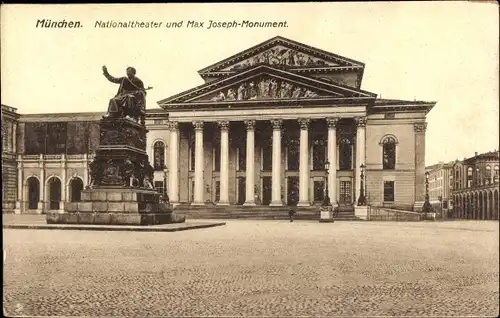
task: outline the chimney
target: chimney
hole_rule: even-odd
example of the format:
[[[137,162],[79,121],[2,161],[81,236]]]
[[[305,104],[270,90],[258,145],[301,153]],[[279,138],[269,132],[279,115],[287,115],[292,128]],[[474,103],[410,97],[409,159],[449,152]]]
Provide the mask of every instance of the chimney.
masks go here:
[[[478,154],[478,152],[475,152],[475,156],[479,155]]]

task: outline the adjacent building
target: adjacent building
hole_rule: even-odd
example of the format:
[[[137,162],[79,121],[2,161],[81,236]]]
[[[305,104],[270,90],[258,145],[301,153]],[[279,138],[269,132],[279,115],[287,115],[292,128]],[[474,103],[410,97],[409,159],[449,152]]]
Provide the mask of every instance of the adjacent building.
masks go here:
[[[428,178],[429,200],[435,211],[439,213],[442,218],[447,218],[452,210],[453,202],[452,194],[453,186],[454,162],[445,163],[440,161],[439,163],[426,168]]]
[[[17,128],[19,116],[16,108],[1,104],[1,116],[2,152],[2,211],[7,212],[12,212],[14,211],[17,199],[17,186],[18,182],[17,175],[17,164],[16,160],[17,146]]]
[[[217,207],[236,211],[242,207],[267,206],[271,208],[291,205],[311,209],[323,201],[327,190],[333,204],[352,210],[360,196],[362,186],[369,205],[421,211],[425,196],[425,146],[426,116],[436,102],[383,99],[361,88],[365,65],[361,62],[281,37],[275,37],[198,71],[205,83],[157,102],[160,108],[148,109],[146,123],[148,130],[147,149],[155,174],[154,185],[160,191],[168,194],[170,201],[179,209],[190,206]],[[17,173],[12,174],[17,186],[9,195],[18,213],[42,212],[64,209],[64,202],[80,200],[79,192],[88,181],[88,165],[99,142],[98,121],[103,113],[17,115],[11,114],[19,140],[11,153]]]
[[[456,161],[453,166],[453,175],[450,181],[453,181],[453,188],[452,193],[454,217],[464,219],[499,219],[499,178],[500,174],[499,169],[499,151],[496,150],[478,155],[477,151],[473,157],[466,158],[462,161]]]

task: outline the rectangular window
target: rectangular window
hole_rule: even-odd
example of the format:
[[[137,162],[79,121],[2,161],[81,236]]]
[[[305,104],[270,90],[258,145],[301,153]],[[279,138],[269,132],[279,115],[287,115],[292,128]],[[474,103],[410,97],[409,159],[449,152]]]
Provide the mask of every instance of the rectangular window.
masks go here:
[[[384,202],[394,202],[394,181],[384,181]]]
[[[238,149],[238,171],[245,171],[246,169],[246,147],[244,146],[240,146]]]
[[[214,171],[220,171],[221,157],[221,152],[220,145],[218,145],[216,144],[214,148],[214,158],[213,156],[214,164]]]
[[[262,169],[265,171],[271,171],[272,169],[272,146],[268,145],[262,148]]]
[[[190,171],[194,171],[195,169],[195,151],[194,144],[190,149]]]
[[[384,115],[384,119],[393,119],[395,118],[395,114],[393,113],[385,113]]]
[[[290,144],[287,148],[287,170],[292,171],[298,171],[299,169],[299,149],[298,144],[293,143],[295,144]]]
[[[325,169],[326,149],[326,145],[320,144],[318,145],[314,145],[313,148],[313,170],[317,170],[316,171]]]

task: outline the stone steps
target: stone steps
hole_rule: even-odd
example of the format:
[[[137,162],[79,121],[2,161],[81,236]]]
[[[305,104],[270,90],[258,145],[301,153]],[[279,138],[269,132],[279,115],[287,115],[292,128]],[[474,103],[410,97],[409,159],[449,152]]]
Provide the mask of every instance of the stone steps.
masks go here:
[[[184,215],[189,219],[239,219],[272,220],[285,220],[289,219],[288,212],[291,207],[285,206],[281,207],[259,206],[243,206],[239,205],[223,206],[215,206],[211,205],[201,206],[193,206],[183,204],[175,207],[174,211],[179,214]],[[296,212],[293,219],[300,220],[320,220],[318,207],[314,206],[312,207],[293,207]],[[354,210],[352,207],[349,209],[343,209],[337,213],[336,220],[354,220],[358,219],[354,215]]]

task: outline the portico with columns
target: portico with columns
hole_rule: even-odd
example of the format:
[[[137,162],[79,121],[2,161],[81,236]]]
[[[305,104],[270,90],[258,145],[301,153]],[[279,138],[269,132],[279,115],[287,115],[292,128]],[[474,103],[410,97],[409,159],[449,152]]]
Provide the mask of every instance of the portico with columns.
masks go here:
[[[169,143],[167,192],[171,203],[185,206],[252,207],[259,206],[280,207],[292,205],[305,208],[322,204],[327,190],[332,205],[355,206],[363,185],[363,191],[375,204],[398,204],[398,198],[402,198],[401,204],[413,206],[419,197],[421,160],[425,145],[425,133],[415,136],[414,125],[425,125],[425,115],[436,103],[411,101],[377,99],[377,95],[360,89],[364,67],[363,63],[280,37],[276,37],[197,72],[206,82],[199,86],[159,101],[158,105],[168,114]],[[390,141],[398,144],[392,148],[385,144]]]
[[[342,198],[342,204],[352,205],[355,201],[354,190],[356,185],[354,167],[354,162],[364,162],[363,158],[357,158],[361,152],[352,152],[353,157],[346,159],[352,161],[351,169],[342,170],[343,180],[348,179],[351,188],[343,190],[348,193],[342,197],[337,196],[339,185],[337,175],[337,169],[331,168],[327,176],[324,166],[326,161],[333,163],[332,167],[339,167],[338,157],[337,126],[339,120],[354,125],[355,117],[339,119],[341,117],[313,118],[308,117],[293,119],[277,119],[261,120],[251,119],[240,121],[221,120],[217,122],[199,120],[192,122],[170,122],[170,141],[172,145],[170,155],[169,199],[173,203],[188,203],[194,205],[214,204],[221,205],[241,204],[245,206],[265,205],[276,206],[290,205],[307,206],[321,203],[324,196],[317,191],[325,192],[326,182],[329,182],[329,195],[335,205]],[[188,160],[180,160],[178,152],[174,151],[175,144],[184,143],[190,154]],[[180,168],[189,174],[189,184],[181,184],[175,174]],[[184,202],[179,200],[179,192],[190,194],[185,197],[193,199]],[[190,138],[179,140],[179,130],[183,130]],[[320,130],[311,133],[311,125]],[[190,139],[194,137],[194,147],[190,146]],[[300,137],[298,144],[294,138],[297,133]],[[244,149],[237,143],[243,139]],[[288,135],[283,135],[286,128]]]

